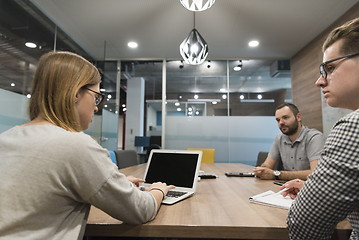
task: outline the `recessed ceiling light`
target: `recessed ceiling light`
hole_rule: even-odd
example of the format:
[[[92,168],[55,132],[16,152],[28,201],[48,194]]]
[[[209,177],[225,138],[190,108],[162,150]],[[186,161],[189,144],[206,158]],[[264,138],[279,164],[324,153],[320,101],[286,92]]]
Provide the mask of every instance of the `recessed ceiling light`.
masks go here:
[[[248,45],[250,47],[256,47],[260,44],[259,43],[257,40],[253,40],[249,42]]]
[[[37,46],[35,43],[31,42],[26,42],[25,45],[26,46],[30,48],[36,48]]]
[[[139,45],[135,42],[129,42],[128,45],[128,47],[133,48],[137,48],[138,46]]]
[[[15,85],[15,83],[11,83],[11,86],[14,87]]]

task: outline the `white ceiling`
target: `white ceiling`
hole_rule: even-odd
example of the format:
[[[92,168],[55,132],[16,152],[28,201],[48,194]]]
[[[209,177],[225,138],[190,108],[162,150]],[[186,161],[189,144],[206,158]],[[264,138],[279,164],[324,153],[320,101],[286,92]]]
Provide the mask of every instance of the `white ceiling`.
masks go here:
[[[98,60],[127,59],[160,59],[164,58],[177,60],[181,58],[179,52],[179,45],[193,28],[193,13],[185,9],[178,0],[30,0],[93,57]],[[202,12],[197,12],[195,16],[197,29],[208,43],[209,47],[208,59],[289,59],[355,4],[359,0],[217,0],[211,8]],[[251,49],[247,46],[248,40],[256,39],[260,41],[260,46],[255,49]],[[128,49],[127,42],[131,40],[137,41],[139,45],[138,49]]]

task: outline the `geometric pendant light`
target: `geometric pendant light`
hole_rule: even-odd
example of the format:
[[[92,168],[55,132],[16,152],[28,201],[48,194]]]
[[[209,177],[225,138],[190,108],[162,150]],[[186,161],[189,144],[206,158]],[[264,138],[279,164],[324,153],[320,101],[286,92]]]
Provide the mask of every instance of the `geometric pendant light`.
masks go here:
[[[203,63],[208,55],[208,45],[206,42],[194,26],[193,30],[192,30],[189,34],[183,41],[180,45],[180,53],[185,63],[192,65],[198,65]],[[194,23],[195,21],[195,15],[194,17]]]
[[[181,43],[180,48],[180,53],[182,57],[187,64],[193,65],[197,65],[202,64],[205,60],[208,54],[208,45],[200,34],[196,29],[193,29],[189,34],[187,38]]]
[[[215,0],[180,0],[181,4],[187,9],[191,11],[203,11],[209,8],[214,4]]]

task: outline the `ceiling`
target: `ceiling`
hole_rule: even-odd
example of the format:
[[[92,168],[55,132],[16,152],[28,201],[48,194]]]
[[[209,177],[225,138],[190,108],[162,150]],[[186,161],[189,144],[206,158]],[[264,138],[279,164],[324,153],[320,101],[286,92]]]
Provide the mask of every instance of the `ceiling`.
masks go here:
[[[183,7],[179,0],[36,0],[31,0],[35,5],[95,59],[152,59],[157,58],[180,59],[179,45],[192,29],[194,25],[193,18],[194,14]],[[207,42],[209,46],[209,52],[208,59],[256,59],[260,58],[281,59],[288,59],[306,45],[357,2],[357,0],[217,0],[211,8],[205,11],[197,12],[195,16],[195,26]],[[253,39],[260,41],[260,46],[255,49],[248,48],[247,43]],[[139,46],[136,50],[127,48],[127,43],[132,40],[138,42]]]
[[[243,59],[243,70],[239,73],[231,72],[238,80],[229,91],[238,92],[258,92],[275,91],[282,88],[290,88],[290,78],[286,74],[273,79],[269,72],[270,66],[277,60],[289,59],[293,56],[359,1],[356,0],[217,0],[211,8],[205,11],[193,13],[184,8],[178,0],[32,0],[28,1],[18,0],[0,0],[0,88],[6,89],[25,94],[30,91],[32,75],[40,55],[53,49],[75,51],[92,61],[115,60],[138,62],[152,60],[169,59],[167,74],[173,83],[168,87],[180,92],[190,92],[197,91],[218,92],[226,78],[226,66],[221,66],[217,60],[231,60],[230,65],[236,60]],[[212,61],[211,68],[207,68],[208,62],[196,68],[187,65],[183,69],[179,68],[180,60],[179,45],[187,36],[194,26],[195,16],[195,26],[209,45],[209,54],[207,59]],[[155,67],[158,71],[154,74],[152,65],[141,64],[136,65],[136,76],[142,76],[157,86],[161,84],[161,61],[157,61]],[[40,44],[41,49],[25,49],[22,41],[32,38]],[[199,83],[206,81],[202,89],[192,89],[193,78]],[[255,39],[261,43],[257,48],[248,48],[248,42]],[[136,41],[139,46],[136,50],[126,47],[129,41]],[[16,88],[8,88],[9,82],[16,82]],[[190,84],[183,84],[183,79],[187,79]],[[209,85],[213,89],[205,89]]]

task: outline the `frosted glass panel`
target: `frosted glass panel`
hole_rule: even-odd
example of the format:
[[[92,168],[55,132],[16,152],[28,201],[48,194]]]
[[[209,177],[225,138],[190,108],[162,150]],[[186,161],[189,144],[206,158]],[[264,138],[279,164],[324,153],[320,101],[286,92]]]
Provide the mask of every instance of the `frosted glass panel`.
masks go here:
[[[13,127],[14,126],[23,124],[28,122],[28,118],[27,109],[29,100],[26,96],[12,92],[1,89],[0,90],[0,132],[3,132]]]
[[[258,152],[263,151],[269,151],[275,137],[279,132],[276,122],[274,117],[184,117],[179,117],[169,116],[165,118],[167,123],[166,130],[166,149],[173,149],[200,148],[215,148],[215,162],[222,163],[244,163],[255,166]]]
[[[106,148],[110,150],[116,150],[117,148],[117,142],[118,136],[117,138],[118,130],[118,115],[112,112],[108,111],[104,109],[102,113],[102,138],[101,145],[105,148]]]

